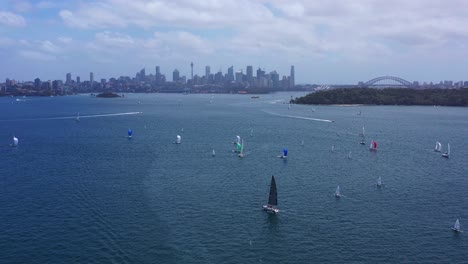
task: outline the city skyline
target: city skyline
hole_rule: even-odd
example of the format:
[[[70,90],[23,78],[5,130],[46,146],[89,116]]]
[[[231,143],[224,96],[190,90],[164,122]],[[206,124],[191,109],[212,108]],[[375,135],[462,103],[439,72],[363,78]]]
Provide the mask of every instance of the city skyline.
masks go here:
[[[468,39],[467,19],[468,3],[462,1],[416,0],[411,2],[400,0],[393,1],[369,0],[360,2],[344,1],[252,1],[194,2],[185,0],[171,1],[123,1],[119,0],[67,1],[18,0],[0,2],[0,22],[2,29],[0,40],[0,80],[8,78],[20,81],[32,80],[37,77],[50,80],[61,79],[69,72],[84,79],[91,71],[101,78],[108,78],[116,76],[131,76],[135,70],[143,67],[149,69],[159,64],[167,76],[176,67],[188,80],[191,75],[190,63],[194,62],[194,74],[203,75],[208,64],[212,73],[221,68],[224,72],[231,65],[235,65],[234,70],[245,69],[236,65],[256,65],[267,70],[275,69],[282,73],[288,72],[290,64],[296,66],[295,83],[316,83],[331,84],[354,83],[385,75],[397,76],[413,81],[465,80],[467,63],[460,59],[468,55],[465,44]]]

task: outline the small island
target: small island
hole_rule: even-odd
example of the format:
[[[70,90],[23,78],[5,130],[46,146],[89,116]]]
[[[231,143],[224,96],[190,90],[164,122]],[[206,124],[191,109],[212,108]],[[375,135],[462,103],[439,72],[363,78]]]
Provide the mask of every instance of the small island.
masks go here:
[[[452,106],[468,106],[468,88],[458,89],[427,89],[421,90],[406,88],[388,88],[384,89],[366,88],[340,88],[312,93],[302,97],[291,100],[291,103],[300,104],[319,104],[330,105],[334,104],[341,105],[354,105],[358,104],[373,105],[429,105]]]
[[[109,92],[105,92],[103,93],[97,94],[96,97],[103,98],[112,98],[121,97],[121,96],[115,93]]]

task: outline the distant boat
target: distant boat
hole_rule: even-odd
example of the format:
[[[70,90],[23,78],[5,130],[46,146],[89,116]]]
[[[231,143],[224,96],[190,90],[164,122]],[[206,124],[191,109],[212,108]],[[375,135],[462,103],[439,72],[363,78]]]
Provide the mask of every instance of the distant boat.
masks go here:
[[[75,120],[77,122],[81,121],[80,120],[80,115],[78,111],[77,116]]]
[[[254,132],[253,128],[251,128],[250,134],[251,138],[253,136],[253,132]]]
[[[283,155],[277,156],[278,158],[287,159],[288,153],[288,149],[287,148],[283,148]]]
[[[340,186],[338,185],[334,194],[335,196],[335,197],[339,198],[343,196],[342,195],[340,191]]]
[[[348,159],[351,159],[351,150],[348,154]]]
[[[370,145],[370,150],[372,151],[376,151],[377,149],[377,142],[374,140],[373,140]]]
[[[360,109],[358,113],[357,114],[357,115],[361,115],[362,113]]]
[[[212,151],[212,156],[214,157],[216,154],[214,148]]]
[[[173,143],[177,144],[181,144],[181,137],[182,136],[178,135],[176,137],[176,142]]]
[[[452,228],[451,229],[456,232],[460,233],[464,231],[461,228],[460,224],[459,219],[457,219],[454,224]]]
[[[442,157],[449,158],[450,152],[450,145],[448,142],[447,147],[447,152],[441,155],[444,156]]]
[[[240,150],[238,155],[241,159],[242,158],[245,156],[244,151],[244,142],[243,139],[240,147]]]
[[[288,104],[288,108],[290,111],[291,108],[291,104]]]
[[[334,145],[332,145],[331,150],[331,152],[334,152]]]
[[[378,178],[376,183],[377,187],[381,187],[382,185],[382,180],[380,176],[379,178]]]
[[[133,134],[133,132],[130,128],[128,131],[128,138],[131,139]]]
[[[268,203],[267,205],[263,205],[263,210],[267,211],[265,212],[276,214],[274,213],[279,213],[279,209],[277,208],[278,204],[277,197],[277,189],[275,180],[274,176],[272,176],[270,186],[269,196]]]
[[[440,142],[438,140],[435,145],[434,151],[437,152],[441,152],[442,146]]]
[[[363,138],[362,139],[360,143],[361,145],[365,145],[366,144],[365,141],[365,129],[366,128],[362,127],[362,133],[359,135]]]
[[[301,141],[301,146],[304,146],[304,140]]]
[[[11,146],[13,147],[17,147],[19,142],[18,137],[17,139],[14,135],[13,138],[13,142]]]

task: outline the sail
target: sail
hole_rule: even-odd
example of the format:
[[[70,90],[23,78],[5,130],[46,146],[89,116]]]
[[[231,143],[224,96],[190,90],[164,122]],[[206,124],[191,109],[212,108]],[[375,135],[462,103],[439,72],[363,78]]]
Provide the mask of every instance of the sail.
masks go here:
[[[460,230],[460,224],[459,219],[457,219],[453,227],[453,229],[458,230]]]
[[[287,148],[283,148],[283,156],[286,157],[288,156],[288,149]]]
[[[364,137],[365,135],[365,129],[366,128],[362,127],[362,132],[361,136]]]
[[[240,144],[241,143],[241,139],[240,136],[236,136],[236,143]]]
[[[14,136],[13,139],[13,146],[17,146],[19,141],[17,140],[19,139]]]
[[[450,155],[450,145],[448,142],[448,146],[447,155]]]
[[[128,136],[131,137],[133,133],[133,132],[130,128],[128,131]]]
[[[241,143],[237,143],[237,151],[240,153],[242,149],[242,144]]]
[[[179,135],[177,135],[176,140],[177,143],[181,143],[181,136]]]
[[[212,151],[212,156],[215,156],[216,154],[214,148]]]
[[[335,195],[338,195],[339,197],[340,193],[340,186],[338,185],[335,192]]]
[[[382,180],[380,176],[377,181],[377,185],[380,186],[382,185]]]
[[[240,154],[244,154],[244,141],[242,140],[240,152]]]
[[[376,149],[377,149],[377,142],[375,141],[373,141],[373,148]]]
[[[278,205],[277,196],[277,191],[276,184],[274,176],[272,176],[271,181],[269,196],[268,205],[276,206]]]

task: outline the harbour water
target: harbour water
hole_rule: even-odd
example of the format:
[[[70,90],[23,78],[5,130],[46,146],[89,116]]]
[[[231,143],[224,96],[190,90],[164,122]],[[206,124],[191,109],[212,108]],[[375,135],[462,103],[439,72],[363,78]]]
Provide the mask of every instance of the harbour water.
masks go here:
[[[13,98],[0,98],[0,210],[0,263],[467,263],[468,233],[455,234],[450,228],[457,218],[468,228],[468,108],[447,107],[393,106],[287,106],[291,93],[276,93],[253,99],[248,95],[127,94],[124,98],[102,99],[83,95],[60,97],[28,98],[17,103]],[[260,209],[267,201],[271,175],[276,177],[280,214],[271,216]],[[240,160],[233,151],[236,134],[244,138],[246,157]],[[452,154],[448,160],[432,150],[436,141],[441,141],[444,153],[449,142]],[[359,145],[363,125],[365,129],[367,145]],[[378,141],[378,151],[369,151],[370,140]],[[19,147],[9,147],[13,134],[19,139]],[[336,199],[333,194],[338,184],[344,197]],[[287,147],[290,153],[287,160],[277,159]],[[377,177],[382,177],[383,188],[376,188]],[[126,139],[128,128],[133,129],[133,139]],[[178,134],[182,137],[182,144],[173,144]],[[80,121],[75,120],[79,111]]]

